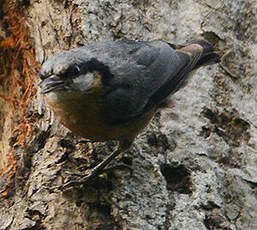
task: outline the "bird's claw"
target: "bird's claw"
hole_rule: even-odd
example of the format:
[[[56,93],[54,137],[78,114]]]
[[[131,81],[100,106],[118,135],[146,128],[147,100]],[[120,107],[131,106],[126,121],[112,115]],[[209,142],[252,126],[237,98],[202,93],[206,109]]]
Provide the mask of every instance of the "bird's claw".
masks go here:
[[[49,189],[52,191],[56,191],[54,190],[60,191],[64,191],[72,187],[77,186],[84,184],[84,185],[90,183],[88,182],[92,180],[90,179],[93,179],[92,175],[89,174],[85,176],[82,179],[78,180],[70,180],[63,184],[58,186],[54,186]]]
[[[70,180],[63,184],[64,185],[56,186],[52,187],[51,190],[65,191],[66,190],[72,187],[77,186],[83,185],[87,185],[97,176],[93,173],[89,173],[90,174],[81,174],[77,175],[76,173],[76,177],[77,176],[83,177],[81,179],[77,180]],[[103,170],[101,173],[108,173],[109,171],[116,170],[121,170],[125,169],[129,171],[130,175],[130,178],[133,174],[133,170],[129,165],[123,164],[119,164]]]

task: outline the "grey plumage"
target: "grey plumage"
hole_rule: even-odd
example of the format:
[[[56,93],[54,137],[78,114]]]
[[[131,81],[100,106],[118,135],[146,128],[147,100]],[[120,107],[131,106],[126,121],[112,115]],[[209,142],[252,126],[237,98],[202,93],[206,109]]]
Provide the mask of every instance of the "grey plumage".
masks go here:
[[[213,50],[212,46],[208,43],[202,40],[196,40],[187,44],[201,44],[193,52],[174,49],[176,46],[160,40],[149,42],[123,41],[104,41],[93,43],[87,46],[74,49],[69,51],[65,51],[49,59],[42,67],[41,74],[44,78],[52,74],[65,76],[68,78],[76,77],[73,72],[74,66],[79,66],[81,72],[92,71],[95,69],[106,76],[103,77],[103,83],[105,88],[103,104],[107,120],[112,123],[124,122],[140,115],[155,106],[161,103],[166,97],[175,92],[182,86],[190,71],[205,64],[204,55],[211,53],[211,59],[214,63],[218,61],[218,56]],[[205,47],[200,48],[203,43]],[[182,44],[181,48],[185,47]]]

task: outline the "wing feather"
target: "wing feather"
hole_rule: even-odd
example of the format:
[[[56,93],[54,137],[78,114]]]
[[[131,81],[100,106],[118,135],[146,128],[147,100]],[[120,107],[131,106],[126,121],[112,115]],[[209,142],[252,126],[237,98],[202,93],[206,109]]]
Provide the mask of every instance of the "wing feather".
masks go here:
[[[156,41],[147,43],[141,42],[125,42],[119,41],[114,48],[112,44],[111,56],[105,51],[105,55],[108,60],[102,59],[101,61],[110,67],[110,70],[115,78],[108,83],[113,90],[109,91],[104,97],[103,108],[106,120],[111,123],[123,123],[135,118],[157,106],[166,98],[171,94],[176,92],[181,86],[187,77],[188,74],[198,60],[201,54],[201,50],[196,48],[194,53],[183,49],[175,50],[164,41]],[[112,56],[115,62],[110,63],[108,57]],[[122,55],[121,57],[116,57],[116,55]]]

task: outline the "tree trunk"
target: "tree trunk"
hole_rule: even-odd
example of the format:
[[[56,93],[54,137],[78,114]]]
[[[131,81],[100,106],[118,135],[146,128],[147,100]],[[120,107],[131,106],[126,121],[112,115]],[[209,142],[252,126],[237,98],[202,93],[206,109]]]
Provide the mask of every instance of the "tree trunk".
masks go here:
[[[0,4],[0,106],[0,129],[1,133],[0,152],[0,230],[57,229],[141,229],[145,230],[188,229],[257,229],[257,200],[256,196],[257,182],[257,118],[256,114],[257,34],[257,5],[255,0],[225,0],[221,1],[197,0],[164,1],[130,0],[89,1],[75,0],[3,0]],[[211,42],[223,55],[221,64],[199,70],[187,87],[172,96],[173,102],[157,114],[149,126],[136,140],[131,150],[123,155],[113,163],[121,162],[129,164],[133,170],[133,176],[123,170],[114,170],[100,176],[89,186],[70,189],[64,192],[54,188],[61,185],[71,177],[71,172],[82,173],[98,163],[114,149],[116,143],[91,143],[73,135],[70,131],[58,123],[39,91],[38,84],[40,80],[37,75],[41,64],[51,56],[62,50],[87,44],[95,40],[114,39],[152,40],[157,38],[180,44],[193,37],[202,37]]]

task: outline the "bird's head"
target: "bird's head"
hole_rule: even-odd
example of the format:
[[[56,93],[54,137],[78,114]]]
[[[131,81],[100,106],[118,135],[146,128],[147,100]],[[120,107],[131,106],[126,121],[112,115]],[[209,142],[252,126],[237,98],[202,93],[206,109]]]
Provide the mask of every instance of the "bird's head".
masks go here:
[[[111,77],[110,73],[109,68],[95,58],[89,57],[83,54],[82,50],[77,49],[68,51],[64,51],[54,56],[49,59],[43,64],[39,75],[42,80],[40,84],[42,94],[47,94],[51,93],[60,94],[67,93],[69,92],[73,94],[75,93],[88,94],[97,92],[101,90],[103,82]]]

